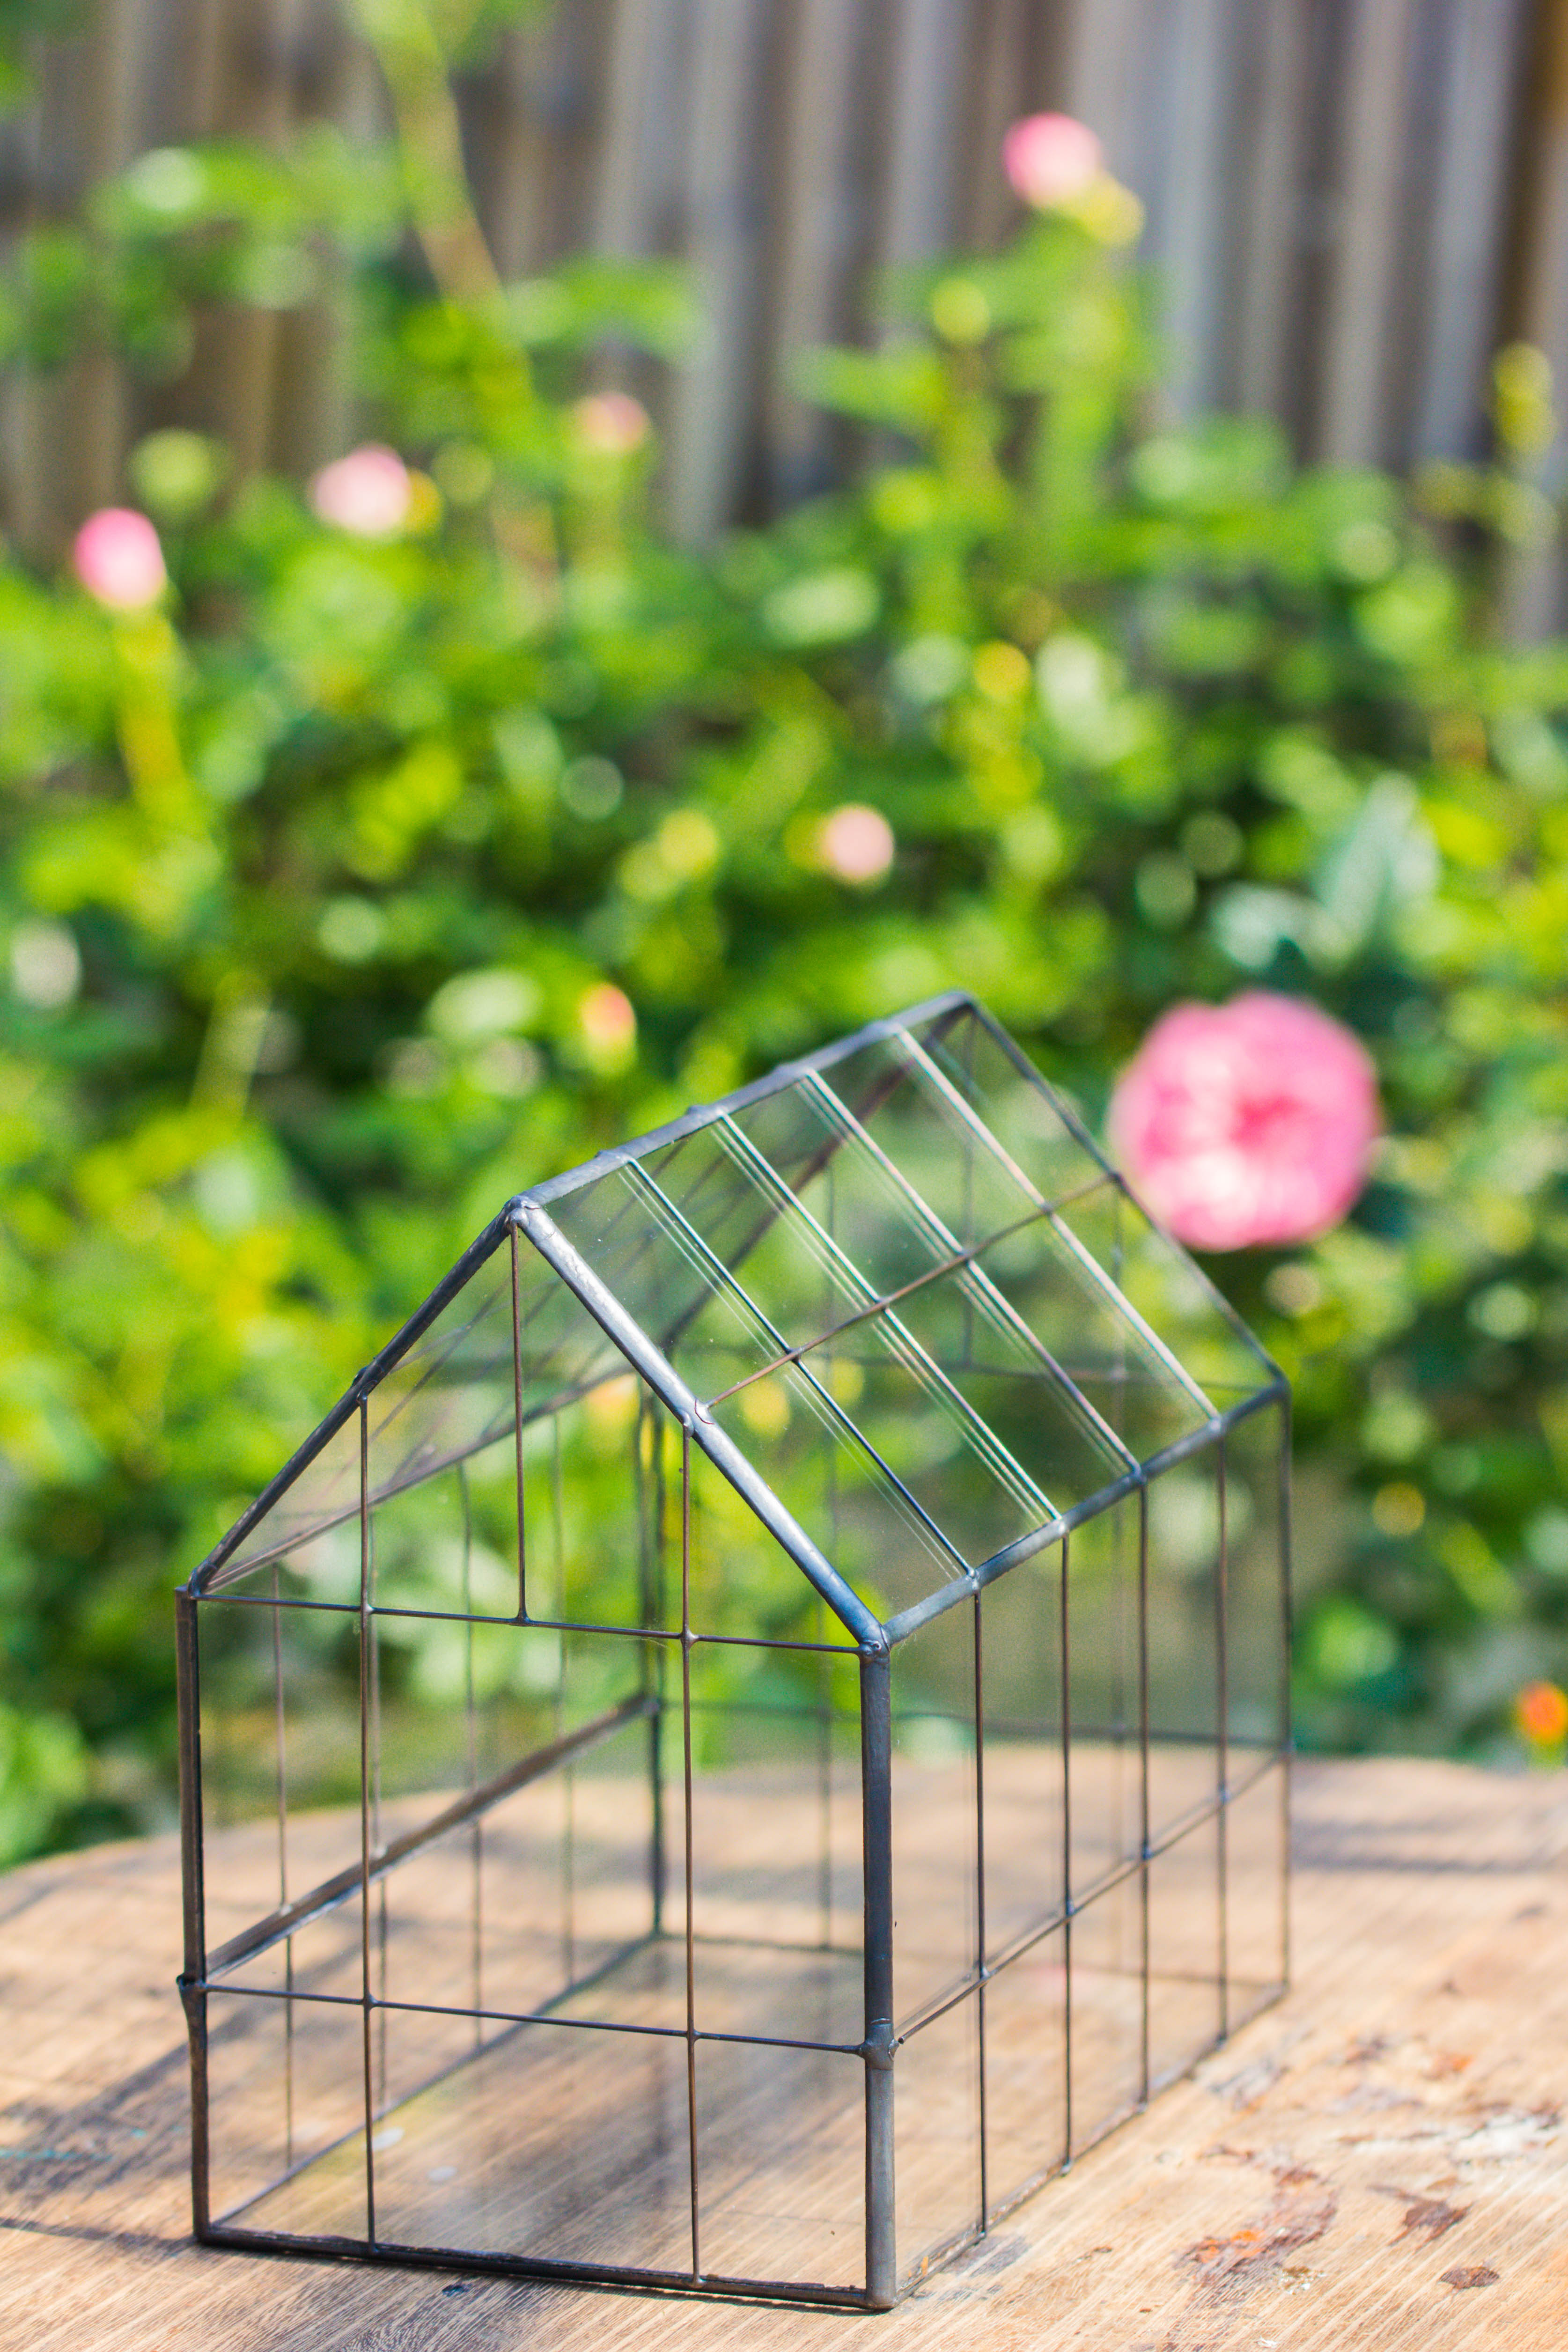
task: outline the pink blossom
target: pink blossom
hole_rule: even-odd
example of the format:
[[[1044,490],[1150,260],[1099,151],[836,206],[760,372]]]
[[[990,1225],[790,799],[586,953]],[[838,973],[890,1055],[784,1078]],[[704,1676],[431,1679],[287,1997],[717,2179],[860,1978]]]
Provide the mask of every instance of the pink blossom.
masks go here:
[[[878,880],[891,866],[896,847],[893,831],[882,813],[865,804],[847,803],[833,810],[824,822],[818,836],[818,853],[823,866],[839,880],[859,885]]]
[[[1265,992],[1250,992],[1223,1006],[1181,1003],[1158,1020],[1117,1086],[1109,1118],[1112,1148],[1148,1209],[1181,1240],[1207,1251],[1295,1243],[1319,1234],[1343,1217],[1363,1189],[1380,1122],[1374,1068],[1361,1044],[1347,1029],[1310,1003]]]
[[[579,1026],[590,1056],[598,1064],[611,1067],[628,1058],[636,1043],[637,1021],[635,1010],[625,992],[609,982],[596,983],[585,991],[576,1009]]]
[[[73,545],[73,564],[79,579],[96,601],[114,610],[141,610],[156,602],[167,585],[167,574],[158,533],[150,520],[136,510],[111,507],[94,513],[79,530]]]
[[[368,444],[321,468],[310,481],[310,500],[319,518],[354,536],[370,539],[392,538],[408,520],[414,491],[409,472],[396,452],[382,444]]]
[[[1103,153],[1100,139],[1085,124],[1065,114],[1047,112],[1026,117],[1011,126],[1003,141],[1003,166],[1013,189],[1027,204],[1039,211],[1058,207],[1082,194],[1102,173]]]
[[[579,444],[592,454],[619,459],[633,455],[647,443],[652,427],[649,416],[640,402],[626,393],[611,392],[585,396],[575,403],[571,413]]]

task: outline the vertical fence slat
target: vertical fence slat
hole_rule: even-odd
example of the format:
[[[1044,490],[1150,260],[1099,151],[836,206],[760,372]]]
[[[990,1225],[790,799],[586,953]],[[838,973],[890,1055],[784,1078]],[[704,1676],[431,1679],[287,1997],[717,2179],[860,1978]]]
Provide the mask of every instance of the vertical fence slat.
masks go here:
[[[1486,373],[1499,333],[1503,294],[1498,267],[1528,12],[1520,0],[1457,0],[1444,80],[1427,292],[1428,315],[1414,425],[1414,456],[1460,455],[1474,450],[1482,421]]]
[[[739,399],[748,376],[749,346],[755,324],[757,289],[752,220],[753,114],[763,7],[753,0],[694,0],[692,45],[693,110],[688,154],[685,253],[706,318],[700,346],[672,387],[668,494],[669,519],[679,537],[693,543],[710,538],[734,509],[741,495],[747,421]]]
[[[1315,438],[1317,453],[1334,463],[1375,464],[1384,453],[1385,432],[1386,324],[1398,257],[1396,236],[1405,152],[1406,68],[1415,0],[1353,0],[1342,69],[1335,236],[1324,322],[1322,390]]]
[[[1234,202],[1241,218],[1233,374],[1226,391],[1245,412],[1279,412],[1284,404],[1289,355],[1289,308],[1300,281],[1300,208],[1310,78],[1309,24],[1301,0],[1257,0],[1247,19],[1250,70],[1245,89],[1244,112],[1251,131],[1238,156]]]

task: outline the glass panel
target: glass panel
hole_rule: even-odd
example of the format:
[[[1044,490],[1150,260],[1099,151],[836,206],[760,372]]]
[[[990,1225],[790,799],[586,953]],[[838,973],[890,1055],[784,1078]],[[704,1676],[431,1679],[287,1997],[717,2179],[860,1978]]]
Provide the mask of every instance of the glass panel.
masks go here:
[[[412,1348],[385,1375],[368,1400],[370,1489],[373,1499],[418,1480],[510,1429],[515,1412],[510,1247],[504,1243]],[[544,1269],[531,1250],[519,1255],[520,1293],[526,1275],[533,1277],[531,1298],[542,1299]]]
[[[1114,1290],[1100,1276],[1065,1230],[1050,1220],[1040,1220],[986,1248],[977,1262],[979,1271],[1001,1294],[1110,1430],[1141,1461],[1204,1426],[1208,1416],[1205,1408],[1121,1307]]]
[[[686,2049],[682,2039],[544,2023],[510,2028],[488,2042],[482,2053],[391,2110],[374,2134],[377,2233],[384,2242],[683,2271],[690,2269],[689,2179]],[[401,2080],[415,2072],[429,2021],[394,2011],[387,2017],[390,2074]]]
[[[826,1357],[813,1380],[795,1365],[743,1389],[714,1407],[713,1418],[744,1453],[795,1518],[869,1607],[884,1617],[928,1594],[962,1572],[962,1561],[918,1506],[876,1461],[846,1416],[861,1413],[867,1392],[866,1370],[858,1361]],[[909,1465],[920,1435],[952,1450],[963,1440],[910,1372],[883,1351],[877,1362],[872,1438],[889,1436],[900,1461]],[[929,1489],[934,1471],[928,1461],[916,1475]],[[822,1388],[844,1407],[836,1413]],[[896,1409],[907,1408],[909,1421],[900,1424]]]
[[[1142,1852],[1142,1788],[1139,1648],[1140,1507],[1135,1495],[1089,1520],[1068,1538],[1071,1742],[1070,1798],[1073,1894],[1079,1903],[1109,1874]]]
[[[865,2098],[863,2065],[856,2058],[764,2046],[701,2042],[696,2052],[700,2261],[707,2275],[858,2285],[865,2275]]]
[[[365,2238],[363,2011],[357,2006],[216,1990],[208,1995],[208,2069],[212,2210],[245,2228]],[[289,2181],[280,2177],[301,2164],[310,2168]]]
[[[690,1610],[692,1629],[701,1634],[852,1645],[846,1628],[731,1484],[697,1446],[691,1448]],[[844,1565],[835,1489],[840,1465],[838,1443],[822,1433],[816,1494],[827,1535],[821,1547],[835,1564]],[[679,1528],[671,1524],[665,1571],[678,1595],[679,1570]],[[671,1521],[679,1507],[679,1464],[668,1482]]]
[[[1283,1746],[1287,1734],[1286,1638],[1286,1591],[1282,1537],[1284,1486],[1289,1470],[1281,1406],[1272,1405],[1237,1423],[1226,1436],[1227,1615],[1226,1694],[1232,1781],[1244,1776],[1251,1759]]]
[[[980,2035],[978,2001],[973,1993],[927,2024],[897,2049],[894,2068],[895,2159],[898,2272],[903,2281],[921,2278],[945,2248],[976,2231],[981,2223]]]
[[[895,2019],[900,2027],[973,1974],[977,1965],[978,1883],[973,1602],[960,1602],[919,1630],[895,1650],[891,1664],[893,1867]]]
[[[361,1864],[358,1613],[215,1600],[197,1603],[205,1891],[209,1953],[344,1868]],[[257,1572],[269,1580],[283,1572],[269,1566]]]
[[[1065,1822],[1061,1728],[1060,1545],[1009,1570],[984,1590],[980,1599],[984,1669],[984,1851],[986,1948],[992,1958],[1062,1911],[1066,1895],[1063,1847]]]
[[[1284,1767],[1271,1767],[1226,1810],[1227,2030],[1232,2032],[1282,1990],[1285,1973],[1288,1833]]]
[[[288,1550],[296,1554],[301,1574],[313,1559],[317,1575],[336,1566],[335,1582],[342,1582],[343,1546],[307,1547],[304,1539],[324,1529],[338,1528],[351,1515],[357,1519],[360,1502],[360,1420],[356,1411],[331,1437],[248,1535],[214,1580],[214,1590],[234,1583],[246,1564]],[[358,1546],[356,1530],[346,1550],[352,1564],[353,1598],[358,1598]],[[311,1597],[350,1597],[324,1590]]]
[[[949,1246],[968,1247],[1027,1218],[1040,1206],[1035,1192],[1006,1161],[940,1073],[903,1039],[875,1042],[836,1064],[815,1083],[835,1108],[842,1104],[936,1221]]]
[[[626,2024],[685,2024],[684,1972],[671,1964],[684,1916],[673,1899],[681,1840],[678,1790],[659,1789],[654,1768],[658,1722],[634,1721],[558,1772],[519,1791],[485,1820],[481,1982],[487,2007],[513,2013],[554,2006],[563,2014]]]
[[[1158,2088],[1184,2071],[1217,2040],[1222,2027],[1221,1986],[1222,1959],[1219,1894],[1219,1822],[1215,1818],[1203,1822],[1149,1864],[1149,2044],[1151,2089]]]
[[[1216,1446],[1192,1456],[1152,1480],[1148,1492],[1148,1654],[1150,1730],[1150,1835],[1156,1843],[1198,1805],[1214,1801],[1219,1780],[1217,1650],[1218,1569],[1221,1536],[1220,1454]]]
[[[745,1139],[722,1119],[648,1161],[647,1171],[779,1337],[766,1352],[805,1345],[854,1312],[874,1294],[832,1241],[834,1200],[842,1181],[838,1160],[831,1161],[814,1195],[814,1206],[827,1209],[826,1234],[797,1208],[786,1186],[747,1149]],[[712,1378],[700,1393],[712,1394],[728,1382]]]
[[[692,1654],[693,1868],[697,2019],[700,2030],[858,2045],[864,2032],[862,1832],[858,1665],[853,1659],[726,1645],[700,1644]],[[667,1725],[666,1768],[681,1773],[679,1722],[674,1706]]]
[[[525,1424],[523,1442],[525,1587],[529,1617],[637,1628],[678,1622],[666,1560],[678,1505],[679,1448],[675,1423],[635,1374],[624,1373],[598,1384],[546,1417]],[[500,1443],[375,1505],[371,1515],[376,1607],[510,1618],[519,1607],[516,1446],[510,1429]]]
[[[1066,1968],[1064,1932],[1059,1927],[1033,1945],[990,1980],[984,1991],[987,2177],[988,2200],[992,2216],[1065,2160],[1067,2136]]]
[[[718,1393],[766,1362],[778,1351],[773,1338],[721,1277],[694,1234],[634,1168],[622,1168],[558,1202],[552,1212],[560,1229],[700,1398]]]
[[[927,1352],[992,1433],[1001,1457],[1011,1466],[1014,1483],[1027,1479],[1039,1523],[1091,1497],[1125,1473],[1128,1462],[981,1270],[967,1269],[913,1292],[898,1305],[899,1322]]]
[[[900,1288],[953,1254],[953,1237],[852,1126],[838,1100],[824,1086],[806,1081],[734,1113],[733,1122],[856,1270],[868,1297],[884,1296]],[[750,1262],[737,1269],[750,1287]]]
[[[1022,1068],[972,1009],[941,1014],[912,1031],[933,1063],[976,1111],[1004,1152],[1043,1199],[1053,1201],[1102,1180],[1107,1167],[1074,1113],[1029,1066]]]
[[[1114,1185],[1072,1202],[1061,1217],[1154,1335],[1173,1353],[1186,1373],[1220,1410],[1269,1385],[1278,1374],[1188,1255],[1151,1223],[1142,1210]]]
[[[1141,1869],[1104,1888],[1071,1922],[1068,1960],[1071,1981],[1071,2138],[1073,2154],[1077,2155],[1138,2106],[1143,2095],[1143,1887]]]

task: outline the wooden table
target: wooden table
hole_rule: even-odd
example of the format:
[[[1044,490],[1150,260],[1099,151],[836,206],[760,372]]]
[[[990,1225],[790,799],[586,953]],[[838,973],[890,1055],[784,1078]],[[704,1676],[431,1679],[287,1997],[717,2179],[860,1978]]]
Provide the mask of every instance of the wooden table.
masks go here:
[[[1011,2219],[982,2246],[886,2317],[723,2305],[200,2251],[187,2241],[185,2047],[176,1996],[177,1857],[168,1841],[55,1859],[0,1880],[0,1974],[7,2031],[0,2062],[0,2352],[493,2352],[532,2345],[556,2352],[804,2352],[854,2344],[857,2352],[1374,2352],[1491,2346],[1499,2352],[1560,2352],[1568,2337],[1568,1775],[1505,1780],[1440,1763],[1311,1763],[1298,1773],[1294,1992]]]

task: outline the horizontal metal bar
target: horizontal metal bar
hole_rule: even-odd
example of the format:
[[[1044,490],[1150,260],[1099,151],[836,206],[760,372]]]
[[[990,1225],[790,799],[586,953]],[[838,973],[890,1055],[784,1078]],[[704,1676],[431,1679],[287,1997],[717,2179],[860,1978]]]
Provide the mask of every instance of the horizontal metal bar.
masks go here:
[[[368,1876],[377,1880],[420,1848],[485,1813],[510,1794],[572,1758],[602,1744],[629,1723],[658,1712],[658,1701],[641,1693],[569,1734],[531,1753],[371,1856]],[[364,1872],[357,1862],[231,1939],[208,1958],[208,1984],[236,1966],[255,1958],[350,1898],[363,1885]]]
[[[668,2296],[706,2297],[767,2305],[805,2305],[858,2310],[880,2309],[862,2288],[832,2286],[813,2282],[764,2281],[704,2273],[695,2281],[689,2271],[667,2272],[525,2256],[492,2255],[455,2249],[437,2249],[327,2235],[248,2230],[215,2221],[202,2233],[203,2242],[260,2252],[321,2254],[377,2264],[481,2275],[518,2276],[615,2288]]]

